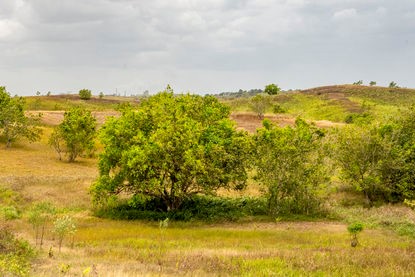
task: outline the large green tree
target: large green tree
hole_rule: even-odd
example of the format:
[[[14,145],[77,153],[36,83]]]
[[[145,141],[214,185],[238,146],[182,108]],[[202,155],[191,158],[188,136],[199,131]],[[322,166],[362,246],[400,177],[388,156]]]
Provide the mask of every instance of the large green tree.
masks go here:
[[[4,87],[0,87],[0,136],[5,139],[7,148],[11,146],[12,142],[16,141],[19,137],[23,137],[27,139],[32,142],[40,138],[41,130],[35,125],[40,121],[41,115],[25,115],[24,106],[25,103],[23,97],[11,97]]]
[[[94,140],[96,136],[96,120],[89,110],[79,107],[75,107],[64,113],[64,118],[61,124],[56,127],[51,135],[49,142],[51,146],[55,148],[61,160],[61,154],[64,153],[67,157],[69,162],[74,162],[76,158],[86,152],[92,152],[94,148]]]
[[[218,188],[242,188],[247,180],[246,159],[248,140],[245,133],[236,131],[234,123],[229,120],[229,108],[219,103],[217,99],[211,96],[204,97],[193,95],[174,96],[170,90],[151,97],[143,101],[138,109],[125,108],[119,118],[109,119],[102,129],[102,142],[104,150],[100,157],[99,165],[100,175],[92,190],[96,203],[103,203],[108,196],[124,193],[131,195],[144,195],[162,200],[167,210],[174,210],[179,208],[184,199],[193,195],[201,193],[206,194],[214,193]]]
[[[319,193],[322,189],[323,185],[328,181],[322,146],[322,140],[324,133],[320,130],[301,119],[297,119],[294,127],[287,126],[283,128],[274,125],[268,120],[264,120],[264,128],[258,129],[254,137],[255,143],[255,149],[256,179],[264,186],[269,205],[269,213],[273,215],[290,213],[305,214],[309,214],[315,212],[318,208],[320,204]]]

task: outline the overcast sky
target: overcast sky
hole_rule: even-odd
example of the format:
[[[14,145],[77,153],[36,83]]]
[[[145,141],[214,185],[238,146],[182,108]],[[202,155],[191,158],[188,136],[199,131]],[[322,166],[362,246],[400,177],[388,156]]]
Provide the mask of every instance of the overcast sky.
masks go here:
[[[243,89],[261,88],[270,83],[276,83],[284,89],[306,88],[323,85],[351,83],[361,79],[366,83],[372,80],[377,81],[379,85],[386,85],[392,80],[405,87],[415,87],[415,0],[409,0],[169,0],[0,0],[0,86],[6,86],[11,94],[34,95],[36,91],[58,93],[76,92],[82,88],[90,88],[95,95],[100,92],[109,93],[134,94],[148,90],[152,93],[162,90],[169,83],[176,92],[210,93]]]

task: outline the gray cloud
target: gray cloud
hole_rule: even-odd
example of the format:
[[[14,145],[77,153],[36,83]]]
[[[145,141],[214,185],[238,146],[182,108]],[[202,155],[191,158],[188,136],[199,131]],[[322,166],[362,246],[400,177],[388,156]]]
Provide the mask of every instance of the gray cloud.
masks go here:
[[[31,94],[38,90],[60,92],[75,91],[84,87],[91,88],[94,92],[103,91],[109,92],[119,89],[128,93],[135,93],[148,89],[153,92],[160,90],[169,82],[179,91],[208,92],[263,87],[266,83],[276,82],[284,88],[297,88],[336,83],[349,83],[359,79],[376,80],[381,85],[393,80],[404,86],[415,87],[415,82],[410,73],[415,52],[412,46],[415,40],[415,2],[411,0],[394,1],[390,0],[243,0],[181,0],[177,1],[159,0],[150,1],[128,0],[2,0],[0,6],[0,82],[14,93]]]

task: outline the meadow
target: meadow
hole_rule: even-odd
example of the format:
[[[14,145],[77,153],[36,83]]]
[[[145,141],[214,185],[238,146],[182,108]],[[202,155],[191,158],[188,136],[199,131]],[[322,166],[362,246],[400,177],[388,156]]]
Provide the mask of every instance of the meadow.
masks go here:
[[[225,276],[415,276],[415,269],[412,263],[415,257],[415,212],[404,204],[389,205],[367,208],[362,207],[363,197],[352,191],[333,176],[333,181],[325,200],[325,213],[317,217],[245,217],[234,221],[222,220],[211,222],[195,220],[187,221],[171,221],[163,227],[156,221],[132,220],[128,221],[100,218],[95,215],[91,205],[90,186],[98,176],[97,157],[82,157],[74,163],[59,161],[55,152],[47,143],[53,127],[59,123],[66,108],[81,103],[95,112],[102,124],[107,116],[118,116],[114,109],[119,103],[119,99],[104,99],[86,103],[66,97],[36,97],[27,100],[28,110],[43,111],[44,115],[41,140],[30,144],[24,141],[17,142],[8,150],[0,142],[0,205],[3,211],[12,206],[16,211],[16,217],[10,219],[3,213],[1,226],[9,226],[18,237],[28,241],[35,250],[28,276]],[[369,112],[376,121],[391,116],[403,107],[404,99],[415,99],[413,91],[401,89],[392,97],[390,91],[379,88],[370,91],[352,86],[343,86],[277,95],[273,101],[286,108],[287,113],[274,115],[270,109],[265,116],[280,125],[292,124],[298,115],[323,127],[344,126],[347,115]],[[43,247],[35,246],[34,232],[28,218],[28,211],[33,204],[42,201],[51,202],[57,209],[58,215],[69,214],[76,220],[77,230],[73,236],[66,237],[59,253],[57,236],[52,232],[53,226],[52,222],[47,223]],[[262,123],[250,110],[247,98],[221,100],[232,107],[232,117],[240,128],[254,132]],[[359,245],[354,248],[350,246],[350,235],[347,230],[348,224],[357,221],[364,223],[364,230],[359,236]],[[252,180],[244,191],[236,193],[225,191],[220,193],[230,197],[257,195],[261,188]],[[97,153],[102,149],[98,144]]]

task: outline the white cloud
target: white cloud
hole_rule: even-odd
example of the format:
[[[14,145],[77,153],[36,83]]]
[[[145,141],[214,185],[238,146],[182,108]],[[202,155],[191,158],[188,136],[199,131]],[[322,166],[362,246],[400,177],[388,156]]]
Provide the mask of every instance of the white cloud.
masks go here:
[[[0,40],[3,39],[7,39],[11,37],[16,37],[18,34],[23,28],[22,24],[19,23],[19,22],[12,20],[6,19],[4,20],[0,20]]]
[[[352,8],[350,9],[346,9],[339,11],[338,11],[333,14],[333,18],[336,20],[345,20],[353,18],[357,16],[357,12],[356,9]]]

